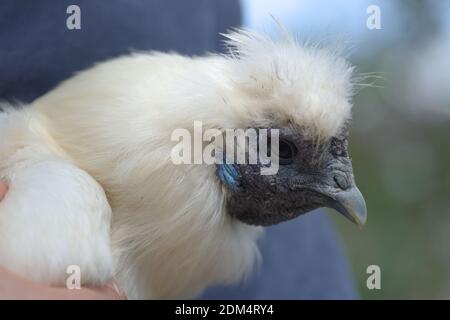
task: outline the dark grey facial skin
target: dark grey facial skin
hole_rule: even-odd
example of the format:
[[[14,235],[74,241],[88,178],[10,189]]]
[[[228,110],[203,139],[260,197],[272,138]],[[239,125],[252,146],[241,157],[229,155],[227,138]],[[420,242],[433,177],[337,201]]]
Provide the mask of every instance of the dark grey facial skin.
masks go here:
[[[334,208],[352,221],[361,226],[366,222],[366,209],[364,199],[355,184],[351,162],[348,153],[348,134],[346,129],[341,133],[320,145],[310,140],[304,139],[302,135],[290,129],[280,128],[280,166],[276,175],[260,175],[260,164],[252,165],[235,165],[237,176],[237,186],[227,191],[227,210],[229,214],[243,222],[250,225],[267,226],[276,224],[291,219],[320,207],[327,207]]]

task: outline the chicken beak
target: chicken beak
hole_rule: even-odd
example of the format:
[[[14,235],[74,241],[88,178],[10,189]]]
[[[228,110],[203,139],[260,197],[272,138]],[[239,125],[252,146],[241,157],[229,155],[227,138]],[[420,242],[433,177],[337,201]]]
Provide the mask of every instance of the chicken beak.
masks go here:
[[[367,217],[367,212],[365,200],[360,191],[356,186],[344,191],[342,191],[336,194],[332,207],[340,213],[351,221],[356,224],[361,228],[365,224]]]

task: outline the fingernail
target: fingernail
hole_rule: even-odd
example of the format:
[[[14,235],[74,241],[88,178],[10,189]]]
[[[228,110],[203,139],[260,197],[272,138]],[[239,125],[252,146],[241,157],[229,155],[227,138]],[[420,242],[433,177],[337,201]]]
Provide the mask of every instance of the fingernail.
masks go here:
[[[0,201],[2,201],[7,193],[8,190],[8,186],[4,183],[0,182]]]

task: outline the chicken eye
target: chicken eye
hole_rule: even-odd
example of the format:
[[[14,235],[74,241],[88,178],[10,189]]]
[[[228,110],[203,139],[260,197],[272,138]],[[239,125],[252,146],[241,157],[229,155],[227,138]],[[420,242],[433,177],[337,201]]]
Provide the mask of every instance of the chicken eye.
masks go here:
[[[284,139],[280,139],[279,142],[279,163],[282,164],[288,164],[292,163],[293,158],[297,155],[298,151],[297,147],[291,141]]]

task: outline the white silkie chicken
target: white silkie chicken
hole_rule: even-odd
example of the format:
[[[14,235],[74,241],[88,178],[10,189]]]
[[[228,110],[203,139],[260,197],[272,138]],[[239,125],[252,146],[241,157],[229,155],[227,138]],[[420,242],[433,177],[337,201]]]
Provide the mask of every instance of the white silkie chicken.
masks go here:
[[[323,206],[332,207],[359,224],[364,224],[366,211],[363,198],[355,185],[347,148],[347,124],[351,116],[351,99],[354,83],[353,68],[336,52],[313,46],[302,46],[288,34],[275,41],[252,31],[238,30],[227,35],[231,54],[188,57],[172,53],[136,53],[104,62],[77,74],[29,105],[19,109],[3,105],[4,112],[0,112],[0,178],[9,184],[9,192],[0,204],[0,264],[40,283],[59,286],[65,285],[68,265],[80,266],[82,284],[101,285],[114,277],[129,298],[193,298],[211,284],[236,282],[249,272],[259,257],[257,242],[263,226],[278,223]],[[278,128],[280,135],[279,145],[280,167],[276,175],[256,175],[255,165],[175,165],[171,160],[171,151],[175,144],[170,136],[177,127],[192,130],[194,121],[202,121],[203,128]]]

